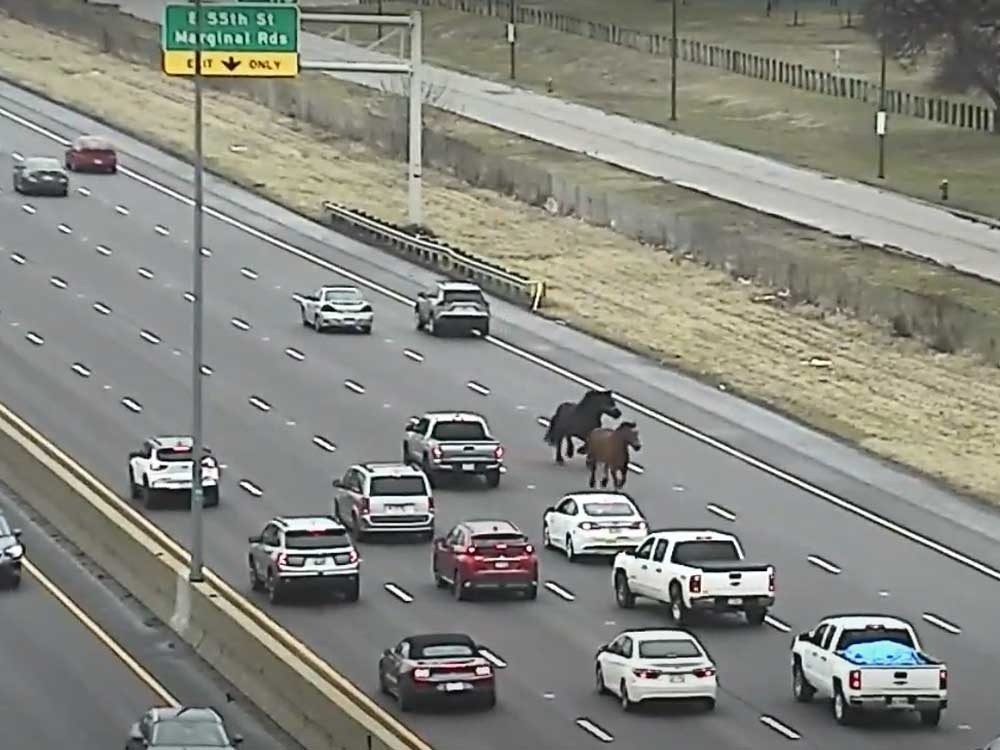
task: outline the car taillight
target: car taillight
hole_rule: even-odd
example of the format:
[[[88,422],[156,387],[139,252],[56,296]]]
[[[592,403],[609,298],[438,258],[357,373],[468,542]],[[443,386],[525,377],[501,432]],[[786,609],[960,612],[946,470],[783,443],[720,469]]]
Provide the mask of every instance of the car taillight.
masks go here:
[[[475,674],[478,676],[489,676],[492,674],[492,670],[490,666],[486,665],[480,665],[475,668]]]
[[[642,529],[646,527],[646,523],[643,521],[637,521],[630,524],[628,528],[635,529]]]
[[[701,575],[692,575],[689,581],[689,592],[694,593],[700,593],[701,589]]]
[[[859,670],[852,670],[849,674],[849,687],[853,690],[860,690],[862,686],[862,672]]]
[[[525,553],[528,555],[532,555],[535,553],[535,549],[532,544],[527,544],[525,548]]]
[[[947,689],[948,685],[948,673],[947,669],[941,669],[939,675],[939,689],[943,690]]]
[[[359,555],[357,551],[352,549],[349,553],[348,560],[349,563],[356,563],[359,559]]]
[[[288,556],[284,553],[279,553],[276,558],[276,564],[280,567],[287,565]]]
[[[431,670],[424,668],[418,668],[413,671],[413,677],[416,679],[428,679],[431,674]]]
[[[715,668],[709,667],[704,668],[697,668],[692,671],[692,674],[696,677],[700,678],[704,678],[711,677],[716,674]]]
[[[432,455],[434,459],[441,459],[443,455],[442,449],[438,446],[434,446],[432,449]]]
[[[769,573],[769,592],[775,592],[775,571],[772,569]]]
[[[577,525],[581,530],[585,530],[589,531],[597,528],[597,527],[594,523],[587,521],[581,523]]]
[[[657,670],[649,669],[636,668],[632,670],[635,676],[641,679],[654,679],[659,677],[661,673]]]
[[[504,455],[504,449],[502,445],[498,445],[494,451],[495,459],[499,461],[503,459]]]
[[[364,496],[360,498],[361,504],[361,512],[364,514],[368,514],[370,511],[370,497]]]
[[[477,550],[478,549],[474,546],[470,546],[466,548],[465,553],[466,554],[471,556],[476,554]]]

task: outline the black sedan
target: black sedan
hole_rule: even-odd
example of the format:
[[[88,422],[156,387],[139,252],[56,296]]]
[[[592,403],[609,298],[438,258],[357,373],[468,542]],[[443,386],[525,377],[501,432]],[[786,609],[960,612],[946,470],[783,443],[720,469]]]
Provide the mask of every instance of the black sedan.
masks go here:
[[[57,159],[44,157],[31,157],[14,166],[13,177],[13,187],[15,192],[27,195],[51,195],[64,197],[68,195],[69,185],[68,175],[62,164]]]
[[[145,712],[137,723],[132,725],[126,745],[126,750],[187,750],[191,748],[215,748],[219,750],[233,750],[244,741],[240,735],[230,735],[220,714],[212,708],[192,707],[154,707]]]
[[[393,648],[385,651],[379,660],[379,685],[382,692],[396,697],[401,711],[408,711],[420,704],[440,704],[457,700],[464,700],[485,708],[493,708],[497,702],[494,667],[480,654],[478,646],[467,634],[440,633],[406,637]]]
[[[4,516],[0,513],[0,586],[6,586],[12,588],[16,588],[20,585],[22,569],[22,562],[25,550],[24,546],[21,540],[21,531],[10,527]]]

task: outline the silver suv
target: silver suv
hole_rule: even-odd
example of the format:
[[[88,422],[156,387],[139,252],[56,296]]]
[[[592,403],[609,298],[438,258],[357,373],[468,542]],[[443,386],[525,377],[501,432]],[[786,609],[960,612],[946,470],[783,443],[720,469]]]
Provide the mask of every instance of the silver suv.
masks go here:
[[[434,538],[435,507],[430,482],[422,469],[399,463],[381,463],[369,462],[354,465],[339,479],[334,480],[333,514],[343,523],[351,529],[356,541],[362,541],[374,533],[418,534],[429,541]]]
[[[249,573],[252,590],[266,591],[272,603],[277,603],[291,589],[315,589],[339,592],[350,602],[358,601],[360,592],[360,558],[343,524],[329,516],[280,516],[270,520],[260,535],[249,537]]]

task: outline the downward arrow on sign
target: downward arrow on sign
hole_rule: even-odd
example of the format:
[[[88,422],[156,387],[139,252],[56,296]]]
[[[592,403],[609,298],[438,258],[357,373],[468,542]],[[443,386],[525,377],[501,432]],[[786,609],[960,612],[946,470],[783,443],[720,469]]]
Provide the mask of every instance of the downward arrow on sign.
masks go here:
[[[228,59],[222,61],[223,66],[230,71],[234,71],[240,64],[241,66],[241,61],[234,59],[231,54]]]

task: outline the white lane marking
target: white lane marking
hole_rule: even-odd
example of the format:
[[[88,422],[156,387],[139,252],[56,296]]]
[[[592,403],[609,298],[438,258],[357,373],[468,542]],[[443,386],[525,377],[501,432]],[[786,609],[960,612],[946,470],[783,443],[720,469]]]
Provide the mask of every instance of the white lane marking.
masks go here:
[[[581,729],[602,742],[607,743],[612,743],[615,737],[586,717],[582,717],[575,720],[575,724]]]
[[[536,422],[543,427],[548,428],[550,425],[550,419],[543,417],[537,417]]]
[[[204,257],[212,257],[212,250],[207,247],[201,247],[201,255]],[[207,210],[206,213],[210,213]],[[193,206],[193,201],[192,204]]]
[[[183,296],[185,300],[191,303],[195,302],[195,296],[193,293],[189,292],[184,292]]]
[[[840,567],[825,559],[816,555],[807,555],[807,561],[813,565],[822,569],[832,574],[838,575],[843,571]]]
[[[629,470],[635,473],[640,475],[644,473],[644,468],[639,464],[633,462],[629,462],[628,466]]]
[[[716,515],[729,521],[735,521],[737,517],[731,511],[713,503],[708,503],[706,506],[706,510]]]
[[[138,274],[144,278],[150,279],[154,278],[154,273],[150,270],[144,267],[140,267],[137,271]]]
[[[305,357],[304,353],[296,349],[289,347],[284,350],[285,354],[289,357],[298,361],[304,361]]]
[[[272,408],[270,404],[266,401],[254,395],[253,395],[248,398],[250,404],[256,408],[264,412],[269,412]]]
[[[214,374],[214,369],[207,365],[203,364],[200,367],[200,372],[205,376],[210,376]]]
[[[244,331],[248,331],[251,329],[251,325],[247,322],[239,318],[235,317],[230,321],[233,326],[239,329]]]
[[[92,374],[91,370],[81,363],[77,362],[72,365],[72,371],[85,378],[89,378]]]
[[[110,256],[112,253],[111,249],[103,245],[98,244],[95,249],[98,253],[104,256]]]
[[[154,225],[154,231],[161,236],[169,236],[170,233],[169,229],[161,225]]]
[[[247,267],[243,267],[240,271],[243,276],[249,279],[254,280],[259,279],[259,274],[255,271]]]
[[[686,488],[682,485],[672,485],[672,490],[676,492],[684,492]]]
[[[26,262],[26,258],[22,254],[15,252],[10,255],[10,259],[14,262],[19,265],[24,265]]]
[[[154,333],[145,329],[140,330],[140,335],[142,339],[151,344],[156,345],[160,344],[163,340]]]
[[[107,305],[101,302],[96,302],[91,306],[94,310],[103,315],[110,315],[112,312],[111,308]]]
[[[474,381],[470,381],[466,384],[469,389],[482,395],[487,397],[491,393],[490,389],[485,386]]]
[[[750,455],[713,437],[616,392],[615,397],[622,404],[643,415],[691,438],[837,507],[933,551],[995,580],[1000,582],[1000,571],[888,519]],[[227,215],[209,206],[204,206],[204,213],[221,222],[312,264],[333,272],[399,303],[412,307],[414,300],[391,289]],[[588,389],[602,389],[601,385],[552,362],[491,335],[485,340],[512,355],[525,360]],[[119,173],[187,206],[195,205],[192,198],[130,169],[119,167]],[[71,143],[68,139],[0,106],[0,115],[30,130],[65,146]],[[209,248],[202,248],[202,255],[211,256]],[[35,212],[30,206],[23,206],[30,214]],[[675,485],[674,490],[684,490]]]
[[[479,655],[491,663],[496,668],[503,669],[508,667],[507,663],[495,654],[487,649],[481,647],[478,651]]]
[[[351,380],[345,380],[344,383],[345,387],[354,392],[360,394],[365,394],[365,388],[361,385]]]
[[[570,602],[575,601],[575,595],[555,582],[551,581],[546,581],[544,584],[545,588],[566,601]]]
[[[336,451],[336,445],[322,436],[316,434],[312,439],[313,444],[326,451],[332,453]]]
[[[414,597],[404,590],[395,584],[390,582],[384,584],[384,589],[404,603],[411,603],[414,601]]]
[[[297,423],[295,420],[285,420],[285,425],[289,427],[295,427]]]
[[[879,590],[878,592],[878,596],[883,598],[890,597],[891,595],[889,591],[885,590]]]
[[[115,206],[115,211],[119,214],[125,216],[129,215],[130,212],[128,208],[120,204]]]
[[[253,483],[246,479],[242,479],[238,482],[238,486],[246,492],[254,497],[259,498],[263,496],[263,490]]]
[[[37,346],[40,346],[44,344],[44,338],[35,332],[30,331],[25,334],[25,337],[28,341]]]
[[[422,354],[413,350],[408,349],[404,349],[403,352],[404,356],[416,362],[423,362],[424,358]]]
[[[135,413],[141,413],[143,408],[141,404],[135,400],[129,397],[122,397],[121,402],[126,408]]]
[[[304,300],[305,298],[300,294],[296,292],[291,294],[291,296],[292,300],[296,302],[301,304]]]
[[[786,633],[791,631],[791,627],[773,616],[769,614],[765,616],[765,622],[772,627],[782,632]]]
[[[55,287],[64,290],[68,288],[68,285],[66,281],[56,276],[50,277],[50,284]]]
[[[77,193],[81,195],[86,197],[91,195],[90,189],[86,187],[81,186],[77,188]]]
[[[12,158],[16,161],[23,161],[25,157],[20,153],[15,151],[11,153]]]
[[[29,204],[22,204],[22,210],[30,215],[34,215],[36,212],[35,208]]]
[[[72,234],[72,229],[68,225],[61,223],[57,226],[58,231],[64,234]]]
[[[763,715],[759,718],[761,723],[790,740],[796,741],[801,739],[801,735],[789,727],[772,716]]]
[[[922,614],[922,619],[927,622],[943,630],[952,634],[957,635],[961,633],[961,628],[937,615],[928,612]]]

